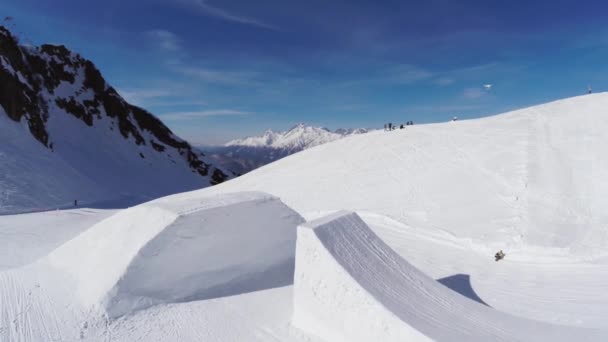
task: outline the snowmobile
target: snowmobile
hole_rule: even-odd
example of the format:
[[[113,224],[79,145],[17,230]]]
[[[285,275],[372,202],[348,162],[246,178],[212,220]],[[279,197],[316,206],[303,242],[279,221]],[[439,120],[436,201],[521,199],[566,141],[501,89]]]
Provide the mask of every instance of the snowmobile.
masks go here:
[[[505,257],[505,253],[501,250],[495,254],[495,260],[496,262],[503,259]]]

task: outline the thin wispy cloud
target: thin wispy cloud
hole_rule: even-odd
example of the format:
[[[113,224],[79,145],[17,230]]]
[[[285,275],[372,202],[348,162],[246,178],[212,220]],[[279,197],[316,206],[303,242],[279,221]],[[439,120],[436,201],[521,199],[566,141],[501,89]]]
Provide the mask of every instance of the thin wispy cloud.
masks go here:
[[[183,66],[173,66],[173,70],[183,75],[192,77],[208,83],[234,85],[255,85],[260,83],[255,78],[260,75],[256,72],[234,71],[227,71],[213,70],[204,68]]]
[[[169,31],[161,29],[154,30],[146,31],[146,35],[160,48],[164,50],[171,51],[177,51],[181,50],[180,40],[177,35]]]
[[[459,112],[463,112],[480,109],[484,107],[479,104],[457,104],[435,105],[430,104],[428,105],[423,105],[409,106],[404,108],[405,111],[412,112],[435,113],[451,113],[456,114]]]
[[[175,92],[165,89],[137,89],[131,88],[129,89],[119,89],[119,93],[127,102],[138,105],[144,105],[148,101],[154,99],[176,96]]]
[[[436,75],[432,72],[423,68],[418,67],[414,65],[404,64],[400,65],[395,65],[381,68],[372,72],[371,76],[364,78],[360,78],[341,81],[336,83],[333,87],[346,88],[359,86],[380,85],[409,85],[424,81],[425,82],[433,78]]]
[[[416,66],[410,65],[400,65],[387,71],[386,80],[393,83],[402,84],[408,84],[415,83],[419,81],[427,80],[434,76],[434,73],[425,69]]]
[[[485,93],[483,89],[478,87],[473,87],[471,88],[466,88],[463,93],[463,96],[467,99],[476,99],[480,98],[485,95]]]
[[[255,113],[245,111],[226,109],[210,109],[212,110],[191,111],[177,112],[173,112],[160,115],[163,119],[173,121],[181,121],[198,119],[207,117],[220,116],[247,116],[252,115]]]
[[[452,84],[456,81],[452,78],[444,77],[442,77],[437,79],[433,82],[437,85],[442,86],[447,86]]]
[[[164,99],[161,101],[157,101],[152,104],[156,107],[174,107],[197,106],[204,106],[208,105],[208,102],[200,100],[186,100],[188,99],[182,100],[168,99]]]
[[[164,107],[173,106],[177,107],[194,106],[204,106],[208,104],[206,101],[201,100],[198,93],[185,90],[181,87],[168,84],[166,88],[122,88],[118,89],[119,94],[129,103],[151,109],[150,106],[157,107]]]
[[[180,2],[187,4],[201,13],[205,15],[236,23],[253,26],[266,29],[275,30],[279,30],[278,27],[264,22],[257,19],[237,14],[221,8],[210,4],[209,0],[180,0]]]

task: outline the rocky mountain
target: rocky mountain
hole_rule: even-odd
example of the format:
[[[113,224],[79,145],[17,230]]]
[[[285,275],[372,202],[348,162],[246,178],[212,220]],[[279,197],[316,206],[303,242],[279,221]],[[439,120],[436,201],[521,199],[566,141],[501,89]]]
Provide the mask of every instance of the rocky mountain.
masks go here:
[[[243,174],[262,166],[300,151],[316,146],[340,139],[353,134],[362,134],[369,131],[363,128],[353,129],[339,129],[333,132],[325,128],[311,126],[300,123],[285,132],[276,132],[269,130],[262,135],[233,140],[220,147],[207,148],[212,159],[221,166],[238,174]]]
[[[79,199],[86,203],[99,203],[136,202],[172,193],[204,187],[220,183],[228,178],[228,174],[212,164],[208,158],[177,136],[155,116],[143,109],[127,103],[113,87],[109,85],[92,62],[60,45],[22,46],[6,28],[0,26],[0,212],[7,212],[61,206]]]

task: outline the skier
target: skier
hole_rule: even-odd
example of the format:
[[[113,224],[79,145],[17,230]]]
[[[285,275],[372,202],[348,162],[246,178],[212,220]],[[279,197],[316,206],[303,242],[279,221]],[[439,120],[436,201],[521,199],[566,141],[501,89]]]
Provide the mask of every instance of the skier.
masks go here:
[[[404,129],[404,125],[402,123],[400,126],[400,129]]]
[[[592,92],[592,88],[589,84],[588,86],[588,94],[591,94]]]
[[[77,204],[77,200],[74,200],[74,205],[76,208]]]
[[[392,131],[392,122],[391,124],[389,121],[388,126],[389,131]]]
[[[505,257],[505,253],[501,250],[499,251],[495,254],[495,260],[496,262],[503,259]]]

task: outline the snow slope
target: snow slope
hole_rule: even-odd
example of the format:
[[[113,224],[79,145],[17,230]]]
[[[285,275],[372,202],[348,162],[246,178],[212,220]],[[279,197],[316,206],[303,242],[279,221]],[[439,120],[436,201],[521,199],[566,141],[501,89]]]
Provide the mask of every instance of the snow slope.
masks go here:
[[[607,329],[605,318],[608,313],[608,294],[605,290],[605,282],[608,277],[608,266],[605,259],[579,260],[567,254],[559,254],[547,249],[539,249],[523,251],[513,251],[505,249],[507,256],[503,261],[496,263],[493,257],[493,251],[487,251],[481,246],[472,244],[470,239],[455,237],[442,231],[430,230],[407,225],[383,216],[371,213],[358,213],[380,238],[406,260],[425,273],[455,291],[470,299],[487,305],[497,310],[519,317],[561,325],[601,329]]]
[[[578,338],[587,341],[603,341],[606,333],[598,330],[564,327],[518,318],[501,312],[457,294],[412,266],[386,244],[354,213],[339,212],[332,215],[301,225],[298,229],[294,291],[294,325],[322,337],[328,341],[401,341],[406,340],[427,341],[488,341],[492,340],[521,341],[549,340],[554,341],[571,341]]]
[[[264,191],[280,197],[284,202],[307,218],[342,209],[377,213],[417,228],[439,231],[470,241],[488,254],[500,249],[532,252],[533,247],[582,259],[603,257],[608,247],[608,216],[605,210],[608,191],[608,159],[603,158],[603,146],[608,145],[608,119],[604,110],[608,105],[608,94],[601,93],[562,100],[501,115],[475,120],[413,126],[408,129],[389,132],[379,131],[338,140],[288,157],[227,183],[204,191],[211,194],[232,191]]]
[[[74,199],[92,197],[96,200],[103,198],[111,198],[116,195],[91,181],[86,175],[79,172],[67,162],[46,148],[26,133],[26,127],[22,124],[10,121],[0,106],[0,213],[17,212],[28,210],[46,209],[52,203],[58,206],[66,206],[72,204]],[[80,194],[77,198],[74,194]]]

